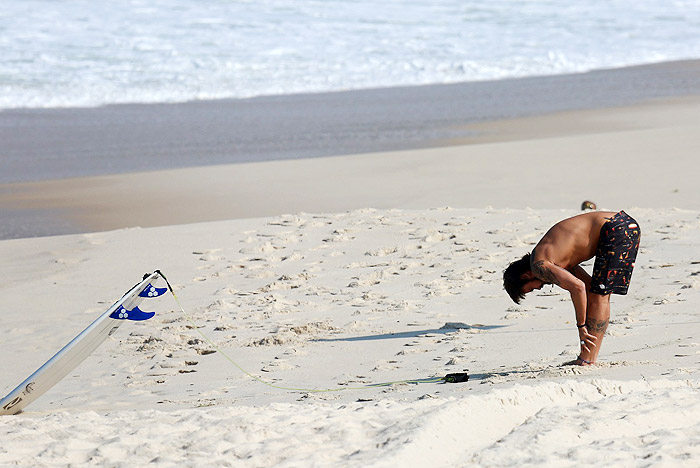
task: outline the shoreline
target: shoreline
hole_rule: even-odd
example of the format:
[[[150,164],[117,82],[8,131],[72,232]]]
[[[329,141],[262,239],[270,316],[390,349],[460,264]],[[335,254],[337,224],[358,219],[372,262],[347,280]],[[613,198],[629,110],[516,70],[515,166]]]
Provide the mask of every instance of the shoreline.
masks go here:
[[[331,213],[364,208],[424,209],[445,206],[457,208],[578,208],[583,200],[593,200],[601,208],[619,209],[626,207],[700,209],[695,192],[699,142],[693,137],[700,122],[700,96],[649,102],[634,106],[570,112],[478,124],[467,129],[481,134],[473,139],[447,142],[442,146],[413,150],[174,169],[146,172],[0,185],[0,212],[6,220],[0,238],[16,238],[192,223],[229,219],[254,218],[300,212]]]
[[[1,237],[16,227],[23,233],[44,229],[49,237],[0,240],[2,263],[0,340],[4,355],[0,397],[7,394],[106,309],[148,271],[163,270],[177,294],[143,300],[142,310],[156,313],[150,320],[126,322],[61,382],[16,416],[0,416],[0,464],[133,465],[349,466],[456,465],[484,466],[579,465],[590,462],[591,447],[600,447],[611,465],[698,465],[700,433],[700,324],[694,317],[700,303],[700,196],[698,191],[700,95],[648,98],[644,102],[464,124],[440,123],[453,133],[422,148],[298,159],[173,168],[159,167],[157,157],[143,156],[149,171],[0,185]],[[644,232],[628,295],[611,298],[611,318],[597,366],[564,366],[581,351],[569,293],[555,286],[535,292],[516,306],[502,289],[502,269],[529,250],[554,222],[578,214],[582,200],[593,200],[601,210],[629,210]],[[405,383],[404,379],[439,378],[450,373],[469,373],[470,380],[460,383]]]
[[[635,105],[651,100],[700,95],[700,59],[590,71],[586,73],[517,78],[500,80],[320,93],[165,104],[122,104],[91,108],[39,109],[10,109],[0,111],[0,137],[4,167],[0,177],[0,184],[60,179],[212,165],[321,157],[416,149],[440,146],[455,140],[478,137],[479,133],[466,127],[486,122],[571,111]]]
[[[586,198],[613,208],[624,206],[699,208],[692,196],[695,155],[699,149],[694,137],[700,106],[700,61],[694,60],[565,75],[486,82],[179,104],[110,106],[102,108],[0,112],[0,139],[6,159],[0,185],[0,239],[55,235],[238,218],[253,218],[298,212],[336,212],[360,208],[499,207],[559,208],[577,206]],[[513,196],[518,186],[537,177],[556,181],[547,190],[533,191],[526,197]],[[626,188],[610,174],[620,164],[633,188]]]

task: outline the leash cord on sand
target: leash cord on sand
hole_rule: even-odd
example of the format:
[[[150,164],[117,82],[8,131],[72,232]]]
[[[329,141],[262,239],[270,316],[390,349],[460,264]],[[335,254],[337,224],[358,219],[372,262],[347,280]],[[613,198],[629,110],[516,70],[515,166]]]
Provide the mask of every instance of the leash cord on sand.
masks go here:
[[[156,270],[166,283],[169,290],[183,315],[190,324],[204,340],[234,366],[247,376],[256,381],[269,387],[281,390],[309,393],[326,393],[343,391],[348,390],[366,390],[379,387],[390,386],[396,384],[438,383],[443,382],[449,382],[453,383],[467,380],[466,374],[449,374],[444,377],[437,377],[421,379],[413,379],[393,381],[354,387],[348,386],[332,389],[328,388],[324,389],[317,389],[289,387],[278,385],[268,382],[249,372],[242,367],[225,352],[211,339],[204,333],[201,330],[192,317],[185,311],[173,289],[166,277],[160,270]]]

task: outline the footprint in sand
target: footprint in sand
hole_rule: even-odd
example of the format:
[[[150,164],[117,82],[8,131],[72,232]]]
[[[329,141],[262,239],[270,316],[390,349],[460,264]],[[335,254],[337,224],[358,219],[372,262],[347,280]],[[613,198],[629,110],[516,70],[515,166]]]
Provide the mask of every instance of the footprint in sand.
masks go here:
[[[308,220],[300,214],[288,215],[283,215],[276,219],[269,222],[268,225],[271,226],[275,226],[294,227],[299,228],[303,227],[307,224]]]
[[[383,257],[391,255],[397,253],[399,250],[399,248],[395,246],[392,247],[382,248],[365,252],[364,256],[377,257]]]
[[[218,249],[201,250],[197,250],[192,252],[193,255],[199,256],[199,261],[211,262],[215,262],[223,259],[222,257],[216,254],[222,251],[222,249],[216,248]]]
[[[354,240],[355,236],[352,235],[350,230],[346,229],[339,228],[332,231],[329,236],[322,239],[322,242],[327,243],[348,242]]]
[[[290,370],[299,368],[299,365],[292,364],[288,361],[280,358],[276,356],[274,360],[263,366],[259,369],[264,372],[276,372],[286,370]]]
[[[275,246],[271,241],[267,241],[261,245],[250,247],[244,248],[239,250],[239,253],[246,255],[255,254],[269,254],[275,252],[275,251],[284,249],[286,247],[279,246]]]

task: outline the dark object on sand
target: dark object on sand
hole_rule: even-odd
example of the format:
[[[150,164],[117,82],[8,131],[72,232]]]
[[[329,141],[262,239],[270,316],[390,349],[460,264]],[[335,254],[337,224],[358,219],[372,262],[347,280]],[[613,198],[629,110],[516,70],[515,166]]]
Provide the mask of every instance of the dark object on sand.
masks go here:
[[[467,373],[452,373],[446,375],[443,380],[448,383],[459,383],[468,381],[469,377]]]
[[[587,200],[583,202],[582,201],[581,210],[596,210],[597,208],[596,204],[594,202]]]

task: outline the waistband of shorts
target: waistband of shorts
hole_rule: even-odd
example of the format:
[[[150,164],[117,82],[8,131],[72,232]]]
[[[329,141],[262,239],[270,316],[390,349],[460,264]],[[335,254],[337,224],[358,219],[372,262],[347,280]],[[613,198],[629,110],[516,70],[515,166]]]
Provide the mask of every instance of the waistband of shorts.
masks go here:
[[[605,226],[609,226],[613,225],[614,226],[621,225],[627,223],[636,223],[636,221],[623,210],[616,213],[603,224],[602,230]]]

